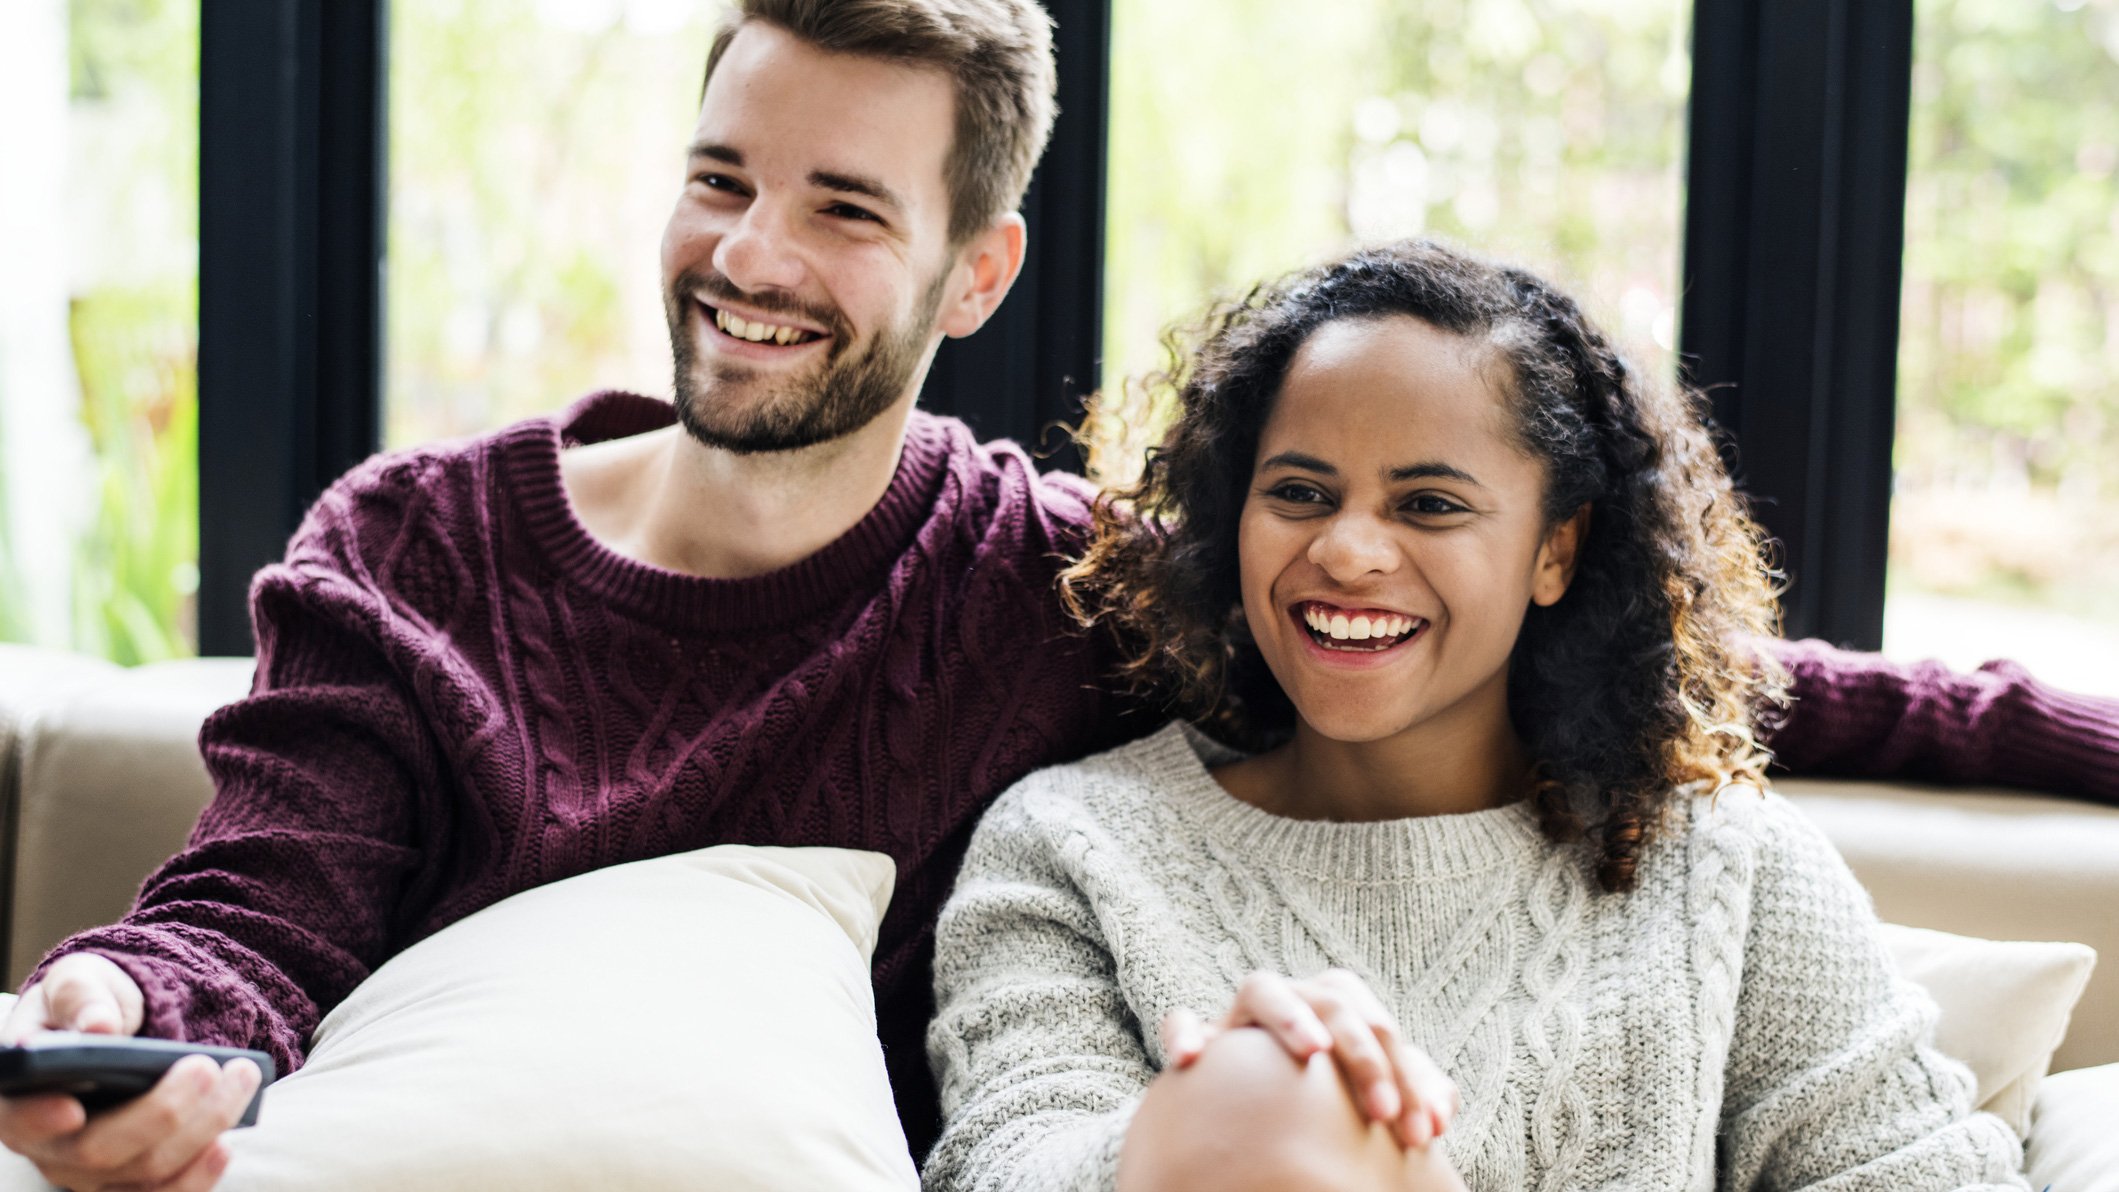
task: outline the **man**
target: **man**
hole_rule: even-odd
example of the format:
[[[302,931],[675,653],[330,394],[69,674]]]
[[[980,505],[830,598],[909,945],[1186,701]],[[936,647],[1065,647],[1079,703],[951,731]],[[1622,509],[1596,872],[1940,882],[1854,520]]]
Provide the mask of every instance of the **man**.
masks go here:
[[[258,1046],[293,1070],[318,1019],[387,957],[511,893],[603,866],[724,842],[873,848],[898,861],[898,885],[874,959],[880,1029],[914,1154],[932,1137],[935,1113],[922,1050],[932,923],[978,811],[1017,777],[1154,726],[1105,693],[1097,643],[1071,632],[1052,591],[1058,559],[1081,541],[1089,493],[1076,479],[1040,476],[1013,446],[979,447],[959,425],[912,408],[940,338],[974,333],[1006,295],[1022,264],[1026,231],[1016,209],[1052,123],[1049,23],[1032,0],[747,0],[713,50],[686,180],[662,246],[676,403],[611,392],[487,438],[373,459],[332,487],[252,593],[259,662],[253,695],[208,720],[200,744],[218,789],[186,849],[150,878],[125,921],[67,940],[35,975],[4,1033],[73,1028]],[[70,1097],[0,1104],[0,1138],[63,1185],[209,1187],[227,1163],[218,1139],[256,1086],[250,1066],[186,1061],[142,1099],[88,1121]],[[1935,739],[1899,716],[1928,690],[1882,665],[1813,651],[1795,660],[1808,692],[1849,683],[1866,698],[1785,728],[1782,749],[1823,761],[1880,739],[1914,750]]]

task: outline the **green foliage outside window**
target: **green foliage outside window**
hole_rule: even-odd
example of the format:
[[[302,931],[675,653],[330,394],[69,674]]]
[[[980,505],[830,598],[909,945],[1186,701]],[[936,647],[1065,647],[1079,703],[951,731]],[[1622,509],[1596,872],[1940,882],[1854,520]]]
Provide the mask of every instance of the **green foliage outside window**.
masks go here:
[[[1683,0],[1332,0],[1114,0],[1105,386],[1158,365],[1160,330],[1220,296],[1360,239],[1424,232],[1533,265],[1572,286],[1650,369],[1671,367],[1689,35]],[[2119,296],[2119,0],[1919,0],[1893,584],[2051,603],[2112,616],[2119,579]],[[643,27],[649,4],[439,0],[393,6],[388,416],[392,445],[481,431],[608,383],[661,391],[668,383],[654,240],[678,186],[710,14],[679,7]],[[96,270],[69,312],[85,424],[97,451],[97,515],[77,551],[74,646],[130,662],[189,652],[196,553],[195,272],[166,268],[168,253],[150,267]],[[197,0],[71,0],[72,82],[83,159],[75,185],[122,230],[172,229],[178,257],[196,240]],[[0,635],[19,633],[17,575],[0,567]]]
[[[1902,317],[1892,561],[1894,586],[2041,605],[2119,623],[2119,3],[2112,0],[1920,0],[1918,7]]]

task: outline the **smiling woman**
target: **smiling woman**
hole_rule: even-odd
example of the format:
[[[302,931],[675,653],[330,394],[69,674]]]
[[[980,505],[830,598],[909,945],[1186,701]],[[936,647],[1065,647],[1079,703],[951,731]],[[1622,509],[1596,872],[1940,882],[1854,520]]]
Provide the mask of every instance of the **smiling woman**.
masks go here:
[[[1757,729],[1784,680],[1757,637],[1773,624],[1774,594],[1751,523],[1698,419],[1695,396],[1641,380],[1571,300],[1538,278],[1417,240],[1366,249],[1271,283],[1212,314],[1170,370],[1178,419],[1134,488],[1103,504],[1089,551],[1063,579],[1078,615],[1117,631],[1134,678],[1175,691],[1179,721],[1143,741],[1033,775],[1004,794],[979,825],[938,928],[932,1055],[950,1120],[924,1174],[930,1192],[990,1186],[1115,1186],[1122,1192],[1322,1186],[1429,1191],[1590,1186],[2022,1187],[2018,1142],[1999,1119],[1972,1112],[1968,1079],[1932,1049],[1932,1008],[1890,968],[1867,896],[1810,823],[1765,785]]]

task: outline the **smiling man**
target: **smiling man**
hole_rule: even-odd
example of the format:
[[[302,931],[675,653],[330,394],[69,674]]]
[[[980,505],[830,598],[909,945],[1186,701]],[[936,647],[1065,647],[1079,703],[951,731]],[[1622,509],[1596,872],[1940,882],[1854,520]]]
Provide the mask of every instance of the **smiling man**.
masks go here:
[[[200,739],[217,791],[186,848],[150,878],[125,921],[68,939],[34,975],[6,1033],[67,1026],[256,1047],[297,1068],[319,1018],[391,955],[499,899],[576,873],[719,843],[858,847],[894,857],[899,881],[874,955],[879,1028],[914,1154],[933,1137],[936,1105],[923,1053],[934,919],[981,808],[1029,770],[1111,746],[1160,722],[1106,693],[1113,652],[1073,631],[1054,594],[1058,566],[1085,539],[1090,491],[1074,477],[1042,476],[1012,444],[979,445],[960,424],[914,408],[940,339],[973,334],[1006,296],[1025,255],[1019,204],[1054,118],[1050,21],[1034,0],[745,0],[715,43],[684,182],[661,246],[676,400],[606,392],[484,438],[377,457],[336,483],[252,591],[259,660],[253,695],[213,715]],[[1865,760],[2039,780],[2043,696],[2022,682],[1951,681],[1815,648],[1793,656],[1805,703],[1778,740],[1785,756],[1827,764]],[[0,1104],[0,1139],[67,1186],[210,1186],[228,1161],[218,1137],[246,1103],[255,1072],[186,1062],[147,1097],[85,1123],[78,1103],[58,1096]],[[1966,694],[2011,752],[1971,753]]]

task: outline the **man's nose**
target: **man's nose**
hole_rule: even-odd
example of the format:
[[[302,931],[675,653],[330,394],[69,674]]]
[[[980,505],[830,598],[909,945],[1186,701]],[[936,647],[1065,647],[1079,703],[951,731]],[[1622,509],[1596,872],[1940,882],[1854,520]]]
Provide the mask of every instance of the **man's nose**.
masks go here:
[[[1308,559],[1336,582],[1351,584],[1366,576],[1391,573],[1399,563],[1399,553],[1386,526],[1373,517],[1356,513],[1344,513],[1324,521],[1308,549]]]
[[[797,290],[803,278],[804,266],[787,214],[772,203],[753,201],[734,225],[723,235],[714,252],[713,263],[716,269],[740,290],[753,293],[768,290]]]

